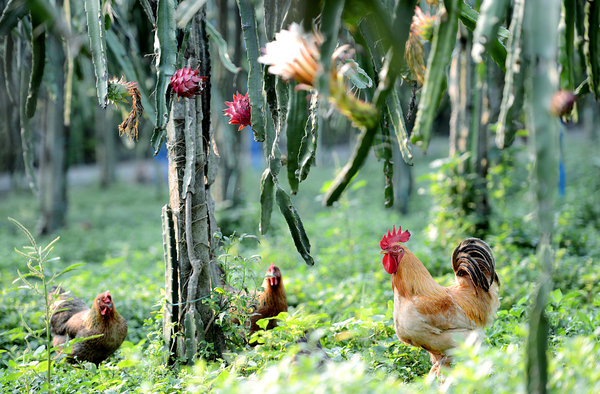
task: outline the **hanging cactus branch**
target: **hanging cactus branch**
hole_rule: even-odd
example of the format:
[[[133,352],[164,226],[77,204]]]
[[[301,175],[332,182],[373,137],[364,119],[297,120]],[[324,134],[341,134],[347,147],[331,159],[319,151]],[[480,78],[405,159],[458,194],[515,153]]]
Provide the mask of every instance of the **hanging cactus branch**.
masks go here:
[[[167,106],[167,91],[171,76],[175,73],[175,66],[177,54],[177,44],[175,38],[176,25],[175,20],[175,0],[158,0],[157,10],[156,33],[155,37],[156,45],[155,45],[157,69],[156,98],[156,116],[155,129],[151,139],[151,143],[155,156],[159,151],[161,146],[166,136],[166,126],[168,121],[169,113]]]
[[[600,1],[594,0],[587,0],[585,7],[585,17],[584,24],[585,28],[583,48],[590,88],[596,100],[600,99],[600,17]]]
[[[491,39],[488,49],[491,57],[500,68],[504,71],[506,71],[505,66],[507,55],[507,50],[500,40],[504,40],[509,38],[509,33],[504,27],[500,26],[498,29],[497,38]],[[479,17],[479,14],[463,1],[460,1],[460,11],[459,18],[461,21],[469,30],[474,31],[476,28]]]
[[[445,2],[446,8],[445,12],[441,17],[441,21],[436,29],[428,61],[425,82],[423,89],[411,140],[412,142],[426,151],[431,137],[431,132],[434,116],[441,99],[446,86],[446,78],[445,69],[449,62],[455,44],[458,25],[458,6],[461,0],[450,0]]]
[[[32,32],[32,65],[26,104],[26,116],[31,119],[34,115],[36,110],[39,90],[43,77],[46,60],[46,51],[45,38],[46,30],[44,26],[44,21],[38,12],[31,12]]]
[[[90,44],[96,77],[96,87],[98,100],[101,107],[105,109],[107,104],[108,84],[108,75],[105,50],[106,48],[106,40],[104,22],[99,0],[85,0],[85,6],[88,30],[88,34],[90,38]]]
[[[509,0],[484,0],[480,9],[481,11],[473,35],[472,57],[475,62],[479,63],[483,62],[483,54],[490,49],[493,44],[497,40],[496,36],[510,2]]]
[[[255,9],[249,0],[237,0],[241,20],[243,35],[246,46],[246,52],[249,66],[248,79],[248,95],[250,103],[253,123],[252,128],[255,141],[264,141],[265,137],[264,104],[262,71],[261,66],[258,62],[259,52],[258,34],[256,24]]]
[[[527,67],[527,59],[522,56],[522,28],[525,5],[525,0],[515,0],[513,8],[513,15],[510,27],[510,34],[508,45],[510,50],[507,60],[503,94],[497,126],[496,133],[496,145],[501,149],[511,146],[516,134],[517,128],[515,124],[517,117],[521,114],[524,101],[524,91],[525,71]]]

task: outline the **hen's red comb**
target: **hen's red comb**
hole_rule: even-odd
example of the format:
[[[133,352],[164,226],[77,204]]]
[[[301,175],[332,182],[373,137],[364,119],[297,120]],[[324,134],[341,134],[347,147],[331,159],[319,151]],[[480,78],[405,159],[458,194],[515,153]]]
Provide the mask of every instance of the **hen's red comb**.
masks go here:
[[[411,233],[407,230],[401,233],[401,227],[400,225],[397,232],[394,225],[392,231],[388,230],[387,236],[385,234],[380,242],[381,249],[386,249],[398,242],[406,242],[409,240]]]

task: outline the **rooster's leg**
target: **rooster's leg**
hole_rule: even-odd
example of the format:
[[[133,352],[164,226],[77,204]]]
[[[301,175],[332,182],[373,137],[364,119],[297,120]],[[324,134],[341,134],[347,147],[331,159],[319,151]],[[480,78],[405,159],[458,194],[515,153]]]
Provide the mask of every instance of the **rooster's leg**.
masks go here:
[[[429,372],[429,375],[435,375],[436,377],[439,376],[440,370],[440,361],[444,359],[444,356],[440,354],[428,353],[430,354],[430,358],[433,365]]]

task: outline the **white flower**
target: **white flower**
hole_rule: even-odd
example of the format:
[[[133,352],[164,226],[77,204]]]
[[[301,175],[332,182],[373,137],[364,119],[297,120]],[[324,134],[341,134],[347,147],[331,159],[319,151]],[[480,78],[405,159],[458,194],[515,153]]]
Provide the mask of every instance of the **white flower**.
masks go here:
[[[311,34],[305,34],[301,26],[295,23],[291,23],[289,30],[282,30],[275,35],[275,40],[267,44],[263,55],[258,58],[258,62],[270,65],[269,69],[269,73],[279,76],[286,81],[293,79],[297,81],[303,88],[310,88],[314,86],[314,82],[317,72],[320,67],[318,61],[320,54],[318,47],[321,43],[322,39]]]

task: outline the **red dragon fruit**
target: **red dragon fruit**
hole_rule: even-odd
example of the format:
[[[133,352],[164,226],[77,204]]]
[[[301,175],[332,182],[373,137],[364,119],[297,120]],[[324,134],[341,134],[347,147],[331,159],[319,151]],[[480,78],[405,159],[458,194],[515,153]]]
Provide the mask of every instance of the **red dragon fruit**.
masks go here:
[[[247,92],[244,97],[238,92],[233,97],[234,102],[224,102],[229,107],[223,111],[225,116],[230,118],[229,124],[239,124],[240,126],[238,130],[241,130],[243,127],[251,125],[251,114],[249,100]]]
[[[177,70],[170,80],[170,85],[173,91],[180,97],[185,97],[190,98],[203,92],[206,77],[198,77],[198,69],[194,70],[185,67]]]

